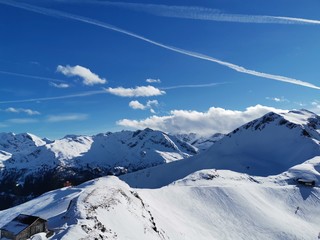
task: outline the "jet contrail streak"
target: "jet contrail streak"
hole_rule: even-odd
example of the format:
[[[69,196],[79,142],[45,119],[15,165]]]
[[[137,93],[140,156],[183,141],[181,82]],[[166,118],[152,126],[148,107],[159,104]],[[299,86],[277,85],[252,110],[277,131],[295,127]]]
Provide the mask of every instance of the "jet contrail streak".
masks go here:
[[[188,88],[199,88],[208,87],[217,86],[222,84],[226,84],[224,83],[209,83],[207,84],[200,84],[184,85],[179,85],[175,86],[163,87],[159,88],[162,90],[169,90],[173,89]]]
[[[209,8],[194,6],[177,6],[157,4],[144,4],[140,3],[118,2],[103,1],[89,0],[82,0],[73,2],[79,2],[93,4],[98,4],[106,6],[116,7],[129,9],[134,11],[138,11],[164,17],[181,18],[187,19],[204,20],[210,21],[229,22],[248,23],[271,24],[320,24],[320,20],[316,20],[310,19],[281,16],[257,15],[239,14],[235,14],[225,13],[218,9]],[[70,0],[66,1],[70,3]]]
[[[31,75],[24,74],[11,72],[5,71],[0,70],[0,74],[3,74],[15,76],[27,78],[37,79],[50,81],[61,82],[65,82],[65,81],[53,78],[43,77],[39,76]]]
[[[239,72],[255,76],[273,80],[285,82],[302,86],[320,90],[320,87],[316,86],[311,83],[306,82],[296,79],[283,76],[266,73],[248,69],[238,65],[224,61],[205,55],[195,52],[190,51],[167,45],[157,42],[142,36],[102,22],[92,19],[63,12],[55,10],[44,8],[22,3],[17,3],[12,1],[4,0],[0,0],[0,3],[23,9],[45,15],[59,18],[63,18],[70,19],[101,27],[107,29],[118,32],[149,43],[163,48],[175,52],[185,55],[204,60],[217,63]]]
[[[35,102],[42,101],[61,100],[66,99],[83,97],[95,95],[100,94],[106,94],[110,93],[105,89],[102,89],[104,90],[91,91],[80,93],[73,94],[60,96],[52,97],[33,98],[31,99],[12,100],[4,101],[0,101],[0,104],[17,103]],[[209,84],[189,85],[183,85],[167,87],[160,88],[160,89],[167,90],[182,88],[192,88],[209,87],[223,84],[225,83],[209,83]]]
[[[101,90],[97,91],[92,91],[75,94],[61,96],[51,97],[36,98],[30,99],[14,100],[4,101],[0,101],[0,104],[15,103],[35,102],[40,101],[44,101],[57,100],[73,98],[90,96],[100,94],[104,94],[108,93],[104,90]]]

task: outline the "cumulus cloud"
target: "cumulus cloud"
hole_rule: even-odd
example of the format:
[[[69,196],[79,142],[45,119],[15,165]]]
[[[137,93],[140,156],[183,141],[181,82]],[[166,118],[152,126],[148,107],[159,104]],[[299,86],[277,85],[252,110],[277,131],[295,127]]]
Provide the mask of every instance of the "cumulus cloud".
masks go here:
[[[73,76],[77,76],[83,79],[83,84],[91,86],[97,84],[103,84],[107,82],[107,80],[99,77],[98,75],[92,72],[91,71],[91,70],[82,66],[77,65],[75,66],[68,66],[70,65],[65,66],[59,65],[57,68],[57,72],[59,72],[69,77]]]
[[[159,79],[155,79],[150,78],[146,79],[146,82],[151,83],[161,83],[161,80]]]
[[[158,106],[159,104],[157,100],[151,100],[147,101],[147,103],[145,105],[136,100],[133,101],[129,102],[129,106],[134,109],[138,109],[142,110],[151,109],[149,110],[153,113],[155,113],[155,110],[152,108]]]
[[[129,101],[129,106],[134,109],[139,109],[144,110],[146,106],[140,103],[139,101],[135,100],[130,102]]]
[[[146,106],[149,107],[155,106],[159,105],[159,102],[156,100],[151,100],[147,101],[147,102]]]
[[[82,121],[87,119],[88,117],[88,115],[86,114],[65,114],[63,115],[49,115],[47,118],[47,122],[57,122],[74,121]]]
[[[68,88],[71,86],[69,84],[65,83],[58,83],[50,82],[49,85],[56,88]]]
[[[193,132],[203,136],[210,135],[216,133],[228,133],[240,126],[250,121],[260,117],[271,111],[276,112],[286,112],[286,110],[277,109],[270,107],[259,105],[249,107],[242,111],[229,110],[221,108],[211,107],[207,112],[203,112],[188,110],[172,110],[168,116],[154,116],[141,120],[135,120],[123,119],[118,121],[117,124],[121,126],[137,129],[142,129],[148,127],[150,128],[172,133],[188,133]]]
[[[105,91],[111,94],[123,97],[145,97],[156,96],[165,94],[165,91],[161,91],[161,90],[152,86],[148,85],[149,86],[138,86],[134,88],[125,88],[121,87],[113,88],[110,87],[105,89]]]
[[[16,113],[25,113],[29,115],[40,115],[40,112],[29,109],[19,108],[8,107],[10,108],[8,108],[4,110],[5,112]]]

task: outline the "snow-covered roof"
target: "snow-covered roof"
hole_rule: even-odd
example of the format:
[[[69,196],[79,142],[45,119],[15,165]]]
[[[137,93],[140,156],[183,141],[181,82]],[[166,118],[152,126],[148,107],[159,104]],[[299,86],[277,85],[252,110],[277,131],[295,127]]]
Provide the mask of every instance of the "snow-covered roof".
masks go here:
[[[40,217],[21,214],[20,214],[10,222],[3,226],[1,229],[12,233],[15,235],[19,234],[22,231],[39,219],[39,218]]]

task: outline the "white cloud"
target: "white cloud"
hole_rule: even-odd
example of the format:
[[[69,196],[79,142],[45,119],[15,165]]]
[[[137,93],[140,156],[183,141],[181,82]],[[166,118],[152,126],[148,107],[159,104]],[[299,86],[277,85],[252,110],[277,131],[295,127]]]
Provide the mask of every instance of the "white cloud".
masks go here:
[[[156,113],[155,110],[151,108],[150,111],[153,115],[154,114]]]
[[[295,102],[293,103],[299,106],[300,107],[304,107],[308,105],[302,102]]]
[[[110,87],[104,90],[107,92],[118,96],[125,97],[145,97],[156,96],[165,94],[165,91],[161,91],[161,90],[152,86],[148,85],[149,86],[139,86],[135,88],[125,88],[121,87],[113,88]]]
[[[140,101],[135,100],[130,102],[129,101],[129,106],[134,109],[138,109],[143,110],[147,107],[139,102]]]
[[[29,115],[40,115],[40,112],[29,109],[17,108],[10,107],[4,110],[5,112],[16,113],[25,113]]]
[[[74,66],[68,66],[70,65],[64,66],[60,65],[57,67],[57,71],[69,77],[72,76],[77,76],[82,78],[83,80],[83,84],[93,86],[91,85],[99,84],[103,84],[107,82],[106,79],[101,78],[96,74],[90,71],[92,70],[89,69],[78,65]]]
[[[254,70],[248,69],[239,65],[235,64],[225,61],[209,56],[199,53],[190,51],[161,43],[147,38],[143,36],[137,34],[97,20],[84,17],[55,10],[39,7],[34,6],[29,4],[12,2],[1,2],[4,4],[45,15],[54,17],[59,18],[63,18],[70,19],[103,28],[124,34],[126,35],[140,40],[171,51],[199,59],[216,63],[238,72],[242,73],[272,80],[280,81],[298,85],[306,87],[320,90],[320,87],[308,82],[302,81],[298,79],[288,77],[279,75],[271,74]],[[275,19],[285,20],[285,21],[289,20],[295,22],[315,24],[320,24],[320,21],[307,19],[295,18],[279,17],[275,17]],[[97,78],[98,82],[101,83],[101,80],[106,81],[103,79]],[[90,69],[88,73],[91,73]],[[90,79],[88,83],[91,83]]]
[[[290,102],[290,101],[282,96],[283,97],[278,98],[280,97],[266,97],[267,100],[271,100],[277,102]]]
[[[146,82],[151,83],[161,83],[161,80],[159,79],[155,79],[150,78],[146,79]]]
[[[34,123],[38,122],[38,120],[33,118],[13,118],[15,119],[11,119],[7,120],[7,122],[17,124],[23,124]]]
[[[147,101],[146,107],[147,105],[147,107],[158,106],[159,104],[160,103],[156,100],[151,100]]]
[[[71,86],[69,84],[63,83],[57,83],[59,84],[52,82],[50,82],[49,85],[53,87],[60,88],[68,88]]]
[[[320,101],[316,100],[315,99],[312,103],[311,101],[311,106],[310,111],[311,111],[317,114],[320,114]]]
[[[141,109],[139,110],[151,109],[149,110],[153,113],[155,113],[155,110],[152,108],[158,106],[159,104],[157,100],[148,100],[146,104],[145,105],[136,100],[129,102],[129,106],[134,109]]]
[[[278,112],[283,112],[286,110],[277,109],[260,105],[249,107],[243,111],[228,110],[221,108],[211,107],[207,112],[202,112],[187,110],[174,110],[170,112],[170,115],[164,116],[154,116],[141,120],[135,120],[123,119],[118,121],[117,124],[126,127],[137,129],[142,129],[147,127],[160,130],[165,132],[176,133],[188,133],[193,132],[203,136],[218,133],[228,133],[238,127],[250,121],[260,117],[271,111]]]
[[[47,122],[57,122],[74,121],[82,121],[87,119],[88,117],[88,115],[86,114],[65,114],[63,115],[51,115],[47,117]]]

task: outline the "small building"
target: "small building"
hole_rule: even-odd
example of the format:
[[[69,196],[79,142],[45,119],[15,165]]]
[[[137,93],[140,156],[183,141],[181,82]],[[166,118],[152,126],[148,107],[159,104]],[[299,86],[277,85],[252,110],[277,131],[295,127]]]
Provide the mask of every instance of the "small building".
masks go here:
[[[63,187],[72,187],[72,183],[70,181],[66,181],[63,183]]]
[[[303,179],[305,178],[301,178],[297,179],[297,181],[298,183],[303,185],[312,187],[315,186],[315,180]]]
[[[0,239],[4,238],[6,239],[21,240],[25,240],[29,238],[35,234],[42,232],[48,232],[47,224],[47,220],[40,218],[40,217],[21,214],[20,214],[10,222],[0,228]]]

